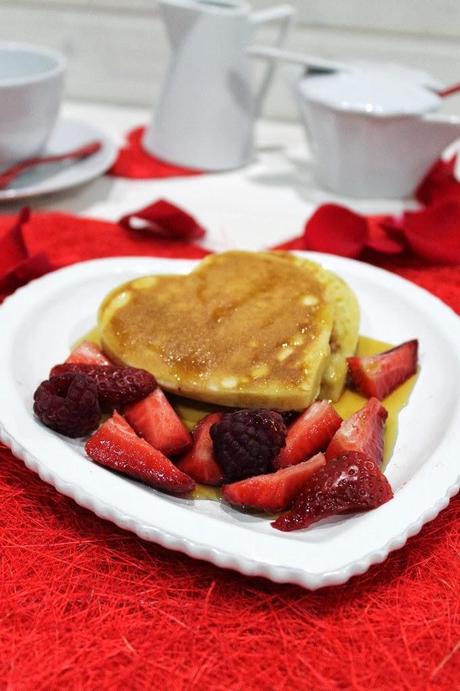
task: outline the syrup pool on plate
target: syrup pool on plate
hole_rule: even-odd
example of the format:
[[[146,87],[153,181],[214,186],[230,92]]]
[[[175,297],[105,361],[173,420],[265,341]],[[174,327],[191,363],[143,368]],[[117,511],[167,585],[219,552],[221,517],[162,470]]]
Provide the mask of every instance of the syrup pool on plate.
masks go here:
[[[384,457],[383,470],[390,459],[396,442],[398,427],[398,417],[399,413],[407,404],[418,374],[415,374],[400,386],[382,401],[384,406],[388,412],[388,416],[385,427],[384,448]],[[367,400],[366,398],[347,388],[346,388],[340,398],[334,405],[338,413],[345,419],[364,406]],[[363,356],[374,355],[394,347],[390,344],[360,335],[356,355]]]
[[[399,412],[406,406],[418,375],[416,373],[381,402],[388,411],[388,416],[385,427],[383,470],[390,460],[397,437]],[[200,419],[213,412],[222,411],[224,407],[168,394],[169,399],[182,421],[188,429],[192,429]],[[364,406],[368,399],[353,391],[346,388],[338,401],[333,404],[339,414],[345,419]],[[391,344],[364,336],[360,336],[356,353],[359,357],[377,354],[393,347]],[[219,500],[221,495],[221,489],[214,487],[198,484],[191,497],[197,499]],[[77,347],[84,340],[91,341],[100,347],[100,342],[97,326],[75,343],[73,347]]]

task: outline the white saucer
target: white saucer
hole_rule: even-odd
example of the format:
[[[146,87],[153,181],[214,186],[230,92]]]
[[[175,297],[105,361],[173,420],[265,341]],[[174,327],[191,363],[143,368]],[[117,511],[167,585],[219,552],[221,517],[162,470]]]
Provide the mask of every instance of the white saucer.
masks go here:
[[[19,177],[7,188],[0,191],[0,203],[18,200],[56,192],[87,182],[101,175],[109,169],[115,161],[118,151],[114,142],[101,130],[85,122],[65,118],[61,118],[57,123],[47,144],[41,155],[45,156],[63,153],[69,151],[93,140],[100,140],[103,146],[98,152],[80,161],[66,162],[39,166]]]

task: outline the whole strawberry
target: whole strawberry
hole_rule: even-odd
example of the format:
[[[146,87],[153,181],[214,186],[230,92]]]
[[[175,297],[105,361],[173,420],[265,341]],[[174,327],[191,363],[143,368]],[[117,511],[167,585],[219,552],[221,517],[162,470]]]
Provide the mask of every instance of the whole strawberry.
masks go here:
[[[312,476],[298,496],[289,512],[280,516],[271,524],[277,529],[283,531],[290,531],[309,527],[313,523],[327,517],[339,514],[365,511],[375,508],[388,501],[393,497],[393,492],[386,478],[377,467],[374,462],[361,453],[355,452],[348,452],[327,462],[325,466]]]
[[[222,471],[226,482],[232,482],[257,475],[267,473],[273,470],[273,462],[280,450],[284,446],[287,432],[282,416],[277,411],[263,409],[241,410],[236,412],[224,414],[221,421],[211,426],[210,431],[215,458]]]
[[[58,376],[54,376],[40,384],[34,395],[34,412],[44,425],[70,438],[76,438],[88,435],[98,426],[101,415],[96,384],[90,378],[80,374],[66,373]]]
[[[135,402],[148,396],[157,386],[155,378],[145,370],[132,367],[118,367],[110,365],[99,365],[68,363],[55,366],[51,371],[51,376],[67,373],[84,375],[93,381],[97,388],[99,402],[102,410],[108,412],[112,410]]]

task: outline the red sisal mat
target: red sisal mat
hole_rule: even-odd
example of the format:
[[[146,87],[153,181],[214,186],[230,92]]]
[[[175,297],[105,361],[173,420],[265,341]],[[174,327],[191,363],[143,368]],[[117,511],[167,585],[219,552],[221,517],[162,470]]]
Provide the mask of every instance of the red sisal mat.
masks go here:
[[[311,593],[294,586],[276,585],[264,580],[243,577],[150,544],[103,521],[54,491],[0,445],[0,546],[1,550],[0,609],[0,688],[12,690],[96,689],[233,690],[354,690],[359,691],[457,689],[460,675],[460,497],[456,497],[442,514],[384,562],[342,586]],[[164,256],[203,256],[199,246],[140,235],[111,223],[76,218],[61,214],[37,214],[24,226],[21,243],[10,242],[11,259],[20,260],[25,249],[31,257],[43,251],[54,267],[82,259],[119,254],[160,254]],[[460,312],[460,266],[425,265],[420,260],[399,258],[381,260],[385,266],[427,288]],[[1,219],[0,238],[4,236],[13,219]]]

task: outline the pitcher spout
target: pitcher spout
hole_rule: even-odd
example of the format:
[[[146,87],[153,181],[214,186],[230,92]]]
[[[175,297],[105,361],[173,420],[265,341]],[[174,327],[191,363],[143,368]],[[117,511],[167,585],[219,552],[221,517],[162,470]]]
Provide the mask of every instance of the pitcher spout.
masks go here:
[[[159,11],[164,24],[171,48],[174,50],[183,42],[185,36],[189,32],[196,20],[200,7],[199,3],[192,0],[159,0]]]

